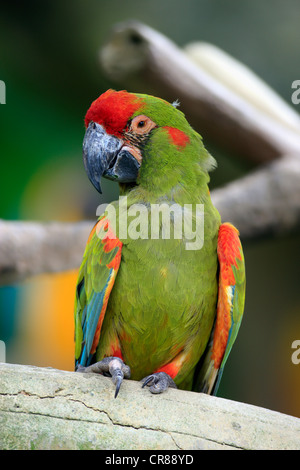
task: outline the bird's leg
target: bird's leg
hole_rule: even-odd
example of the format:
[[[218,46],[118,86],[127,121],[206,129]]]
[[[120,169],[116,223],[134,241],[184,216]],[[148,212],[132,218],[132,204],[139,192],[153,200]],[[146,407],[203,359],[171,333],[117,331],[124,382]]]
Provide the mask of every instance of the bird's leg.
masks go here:
[[[120,358],[116,357],[105,357],[104,359],[89,366],[85,367],[79,365],[76,370],[77,372],[90,373],[96,373],[104,375],[110,375],[112,378],[112,380],[116,387],[115,392],[115,399],[119,392],[123,378],[129,379],[131,374],[130,367],[125,364]]]
[[[143,389],[146,385],[148,386],[151,393],[156,394],[161,393],[169,388],[177,388],[176,384],[175,383],[171,377],[167,373],[163,372],[156,372],[142,379],[143,384],[142,387]]]

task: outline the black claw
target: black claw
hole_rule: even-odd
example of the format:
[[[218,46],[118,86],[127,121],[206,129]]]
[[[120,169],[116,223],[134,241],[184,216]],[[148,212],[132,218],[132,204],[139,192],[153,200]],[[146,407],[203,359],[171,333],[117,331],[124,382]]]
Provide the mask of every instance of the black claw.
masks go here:
[[[117,398],[119,392],[123,379],[124,378],[120,375],[118,375],[116,379],[116,386],[114,398]]]
[[[151,375],[147,377],[144,382],[142,386],[143,389],[146,385],[147,385],[152,381],[154,381],[155,384],[155,376]]]
[[[178,388],[173,380],[167,373],[163,372],[157,372],[159,373],[154,373],[144,379],[144,381],[142,387],[143,389],[147,384],[149,387],[150,392],[156,394],[161,393],[169,388]]]
[[[111,375],[113,383],[116,385],[115,394],[115,398],[116,398],[118,394],[124,377],[124,373],[122,369],[123,367],[123,362],[122,362],[118,359],[114,359],[110,361],[109,366],[109,371]]]
[[[124,378],[129,379],[131,374],[130,367],[125,364],[120,358],[116,357],[105,357],[104,359],[87,367],[85,367],[78,365],[76,370],[79,372],[91,372],[101,374],[105,376],[111,376],[112,380],[116,387],[115,390],[115,398],[117,397],[120,390],[121,385]]]

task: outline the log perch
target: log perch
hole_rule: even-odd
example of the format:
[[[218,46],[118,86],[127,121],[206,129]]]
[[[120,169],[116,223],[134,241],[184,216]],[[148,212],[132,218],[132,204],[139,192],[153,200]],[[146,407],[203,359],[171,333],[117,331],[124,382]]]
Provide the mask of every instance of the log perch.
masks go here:
[[[0,449],[49,449],[152,450],[249,449],[300,449],[300,419],[258,407],[197,393],[171,389],[160,395],[153,395],[138,382],[125,380],[121,388],[118,398],[114,400],[114,386],[111,380],[105,377],[30,366],[10,364],[0,364]]]

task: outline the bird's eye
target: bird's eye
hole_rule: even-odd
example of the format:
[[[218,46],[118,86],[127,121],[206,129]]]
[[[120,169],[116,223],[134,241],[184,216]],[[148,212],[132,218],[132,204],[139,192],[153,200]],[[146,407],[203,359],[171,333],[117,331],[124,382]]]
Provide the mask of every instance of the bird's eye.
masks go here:
[[[140,135],[147,134],[155,127],[156,127],[156,123],[151,120],[150,118],[144,115],[139,115],[141,116],[136,116],[132,121],[130,126],[130,130],[135,133]]]

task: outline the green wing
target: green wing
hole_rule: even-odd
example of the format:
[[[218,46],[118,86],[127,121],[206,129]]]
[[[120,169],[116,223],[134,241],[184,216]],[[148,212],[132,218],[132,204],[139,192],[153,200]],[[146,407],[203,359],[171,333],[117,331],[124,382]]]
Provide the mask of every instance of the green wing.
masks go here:
[[[76,291],[75,306],[75,365],[86,366],[90,364],[97,347],[100,339],[101,329],[104,318],[109,297],[120,265],[121,257],[122,244],[118,238],[112,232],[109,221],[106,217],[101,217],[94,227],[89,237],[84,254],[82,264],[80,269]]]
[[[197,391],[216,395],[227,359],[237,336],[243,316],[245,297],[245,268],[243,252],[237,229],[230,224],[226,223],[220,226],[218,238],[219,280],[218,300],[217,307],[217,313],[214,327],[204,355],[198,366],[199,375],[196,379],[196,387]]]

